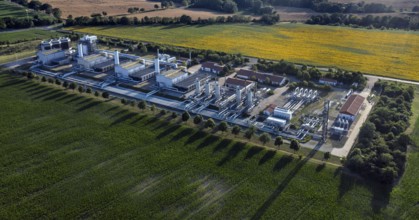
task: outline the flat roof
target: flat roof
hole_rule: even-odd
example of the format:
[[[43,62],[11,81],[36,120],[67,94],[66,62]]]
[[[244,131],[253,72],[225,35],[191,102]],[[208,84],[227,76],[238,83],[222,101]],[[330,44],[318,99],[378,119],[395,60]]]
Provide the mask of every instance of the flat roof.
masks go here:
[[[109,61],[105,61],[105,62],[94,65],[93,68],[105,68],[103,67],[113,66],[114,64],[114,60],[107,60]]]
[[[185,72],[181,69],[170,69],[168,70],[162,71],[161,74],[168,78],[169,78],[173,79],[178,77],[186,73],[187,72]]]
[[[139,61],[127,61],[129,62],[122,63],[121,66],[122,68],[127,69],[132,69],[137,67],[144,64],[139,63]]]
[[[187,88],[193,84],[195,83],[196,79],[200,80],[201,81],[209,78],[208,74],[196,73],[181,81],[175,84],[176,87]]]
[[[100,54],[90,54],[92,55],[83,56],[83,59],[87,61],[92,61],[100,58],[101,57],[103,56]]]
[[[141,77],[145,75],[151,74],[151,73],[155,72],[155,70],[153,66],[149,67],[145,69],[139,71],[132,74],[129,74],[133,77]]]
[[[59,48],[58,49],[54,49],[42,51],[43,54],[45,55],[49,55],[63,51]]]
[[[236,86],[246,87],[252,84],[253,82],[245,80],[233,78],[227,78],[227,81],[226,79],[225,84],[238,85]]]

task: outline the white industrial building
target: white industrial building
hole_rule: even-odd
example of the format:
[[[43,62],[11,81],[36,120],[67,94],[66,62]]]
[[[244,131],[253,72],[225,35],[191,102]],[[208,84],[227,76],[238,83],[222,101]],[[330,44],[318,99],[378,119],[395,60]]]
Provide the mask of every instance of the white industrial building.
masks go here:
[[[69,61],[68,54],[69,52],[64,50],[58,49],[50,49],[52,50],[38,51],[37,53],[38,59],[41,64],[46,65],[50,65],[54,63],[55,60],[57,64],[63,64],[59,61],[65,61],[67,64]]]
[[[97,36],[93,36],[85,35],[79,41],[79,45],[81,45],[81,48],[82,51],[84,56],[94,53],[97,49]],[[78,47],[79,48],[80,50],[80,47]]]
[[[336,86],[338,83],[338,81],[333,79],[325,78],[321,78],[319,81],[319,83],[325,85]]]
[[[117,50],[116,52],[115,50],[114,55],[115,73],[118,78],[122,78],[129,79],[131,75],[139,72],[145,69],[146,69],[145,63],[145,59],[139,60],[130,60],[121,64],[120,61],[120,54]],[[143,79],[143,77],[140,78]]]
[[[293,114],[291,110],[278,107],[277,106],[274,110],[273,115],[274,117],[282,119],[288,120],[288,121],[292,119],[292,114]]]
[[[43,65],[59,65],[66,64],[70,62],[70,57],[71,53],[70,49],[71,45],[70,46],[71,40],[68,38],[59,38],[57,39],[53,39],[46,41],[42,41],[39,47],[39,51],[37,53],[38,61]]]
[[[272,125],[274,126],[284,128],[287,123],[287,121],[286,120],[274,117],[270,117],[272,116],[268,117],[265,121],[266,124]]]
[[[77,64],[81,66],[85,69],[93,69],[94,66],[98,64],[106,62],[112,59],[103,54],[92,54],[90,55],[84,56],[84,54],[81,58],[80,55],[77,59]]]

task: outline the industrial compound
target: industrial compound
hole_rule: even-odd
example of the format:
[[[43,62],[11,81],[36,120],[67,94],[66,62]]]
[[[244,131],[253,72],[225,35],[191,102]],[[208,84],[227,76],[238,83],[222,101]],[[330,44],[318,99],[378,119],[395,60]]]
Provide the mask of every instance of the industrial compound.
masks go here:
[[[299,87],[274,96],[280,99],[279,103],[265,103],[270,98],[269,91],[284,87],[288,82],[287,77],[258,72],[245,68],[236,70],[236,74],[225,77],[219,77],[225,66],[210,62],[204,62],[197,68],[188,68],[186,64],[192,62],[190,57],[185,62],[169,55],[157,52],[154,58],[142,57],[117,51],[99,50],[97,44],[97,37],[87,35],[80,39],[75,50],[71,46],[71,40],[67,38],[54,39],[41,42],[37,55],[38,59],[36,64],[30,69],[35,73],[74,82],[95,89],[108,92],[113,95],[135,100],[144,100],[164,108],[179,111],[184,111],[246,127],[254,126],[260,130],[289,138],[303,140],[308,137],[319,142],[323,142],[330,136],[335,136],[340,139],[348,134],[351,126],[362,108],[365,98],[350,91],[338,101],[339,112],[331,117],[333,109],[330,100],[323,101],[321,108],[317,114],[298,114],[299,119],[295,119],[296,113],[313,103],[320,102],[322,92],[314,89]],[[337,85],[336,81],[322,78],[318,83],[333,86]],[[261,105],[264,110],[255,113],[255,109]],[[290,128],[291,122],[299,125]]]

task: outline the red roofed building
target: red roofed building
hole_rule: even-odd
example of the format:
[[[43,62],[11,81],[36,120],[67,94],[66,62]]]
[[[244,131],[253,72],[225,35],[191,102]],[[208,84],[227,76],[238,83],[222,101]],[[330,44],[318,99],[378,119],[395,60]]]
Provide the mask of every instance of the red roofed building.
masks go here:
[[[365,99],[365,98],[359,95],[356,95],[354,94],[350,96],[342,107],[339,114],[339,117],[342,118],[352,121],[354,121],[360,110],[362,106]]]
[[[231,89],[236,89],[237,85],[240,89],[245,88],[253,87],[254,83],[250,81],[244,80],[233,78],[227,78],[225,82],[225,86]]]
[[[280,86],[284,85],[286,82],[286,78],[281,76],[266,74],[257,72],[250,70],[241,69],[237,72],[236,77],[238,78],[256,81],[260,83],[270,84]]]
[[[201,69],[203,71],[209,72],[217,74],[221,73],[223,70],[224,66],[222,66],[216,63],[212,62],[206,62],[202,64]]]
[[[272,116],[276,107],[278,106],[274,104],[271,104],[267,106],[267,107],[263,112],[264,114],[268,116]]]

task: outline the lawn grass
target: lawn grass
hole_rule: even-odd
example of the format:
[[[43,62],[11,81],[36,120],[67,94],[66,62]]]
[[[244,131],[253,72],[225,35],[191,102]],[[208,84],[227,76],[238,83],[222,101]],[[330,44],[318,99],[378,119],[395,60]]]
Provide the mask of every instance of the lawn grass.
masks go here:
[[[50,218],[67,219],[81,218],[118,219],[201,219],[205,218],[226,219],[258,218],[275,219],[365,219],[396,218],[409,207],[402,207],[391,213],[386,211],[389,203],[388,193],[379,185],[365,182],[333,166],[324,166],[279,153],[250,146],[243,142],[232,141],[203,133],[178,124],[166,116],[158,118],[130,111],[112,103],[81,96],[76,93],[66,92],[4,74],[0,74],[0,165],[0,219]]]
[[[246,24],[236,24],[196,26],[132,26],[82,27],[72,27],[67,30],[121,38],[203,49],[207,49],[232,53],[238,53],[259,58],[278,60],[284,59],[293,62],[310,64],[320,66],[333,66],[353,71],[357,71],[391,77],[415,80],[419,81],[417,71],[419,64],[417,57],[419,57],[419,33],[406,31],[390,31],[359,29],[352,28],[285,23],[269,26]]]
[[[0,41],[3,42],[9,41],[12,44],[16,42],[26,41],[39,40],[46,40],[52,38],[58,37],[63,35],[53,31],[48,31],[37,29],[30,29],[32,30],[28,30],[9,32],[1,33],[0,36]]]

